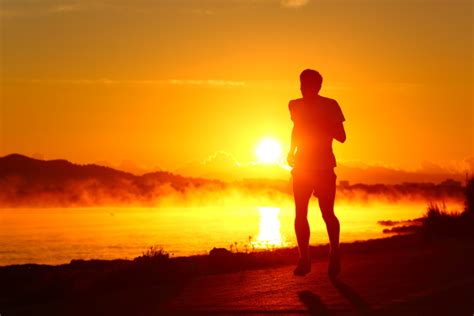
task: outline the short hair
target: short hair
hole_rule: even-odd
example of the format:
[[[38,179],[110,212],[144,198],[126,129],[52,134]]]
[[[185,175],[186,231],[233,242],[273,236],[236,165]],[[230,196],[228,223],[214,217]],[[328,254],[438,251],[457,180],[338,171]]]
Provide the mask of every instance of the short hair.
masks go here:
[[[302,83],[304,82],[309,84],[312,85],[320,87],[322,84],[323,79],[321,75],[318,71],[311,69],[306,69],[301,72],[300,76],[300,80]]]

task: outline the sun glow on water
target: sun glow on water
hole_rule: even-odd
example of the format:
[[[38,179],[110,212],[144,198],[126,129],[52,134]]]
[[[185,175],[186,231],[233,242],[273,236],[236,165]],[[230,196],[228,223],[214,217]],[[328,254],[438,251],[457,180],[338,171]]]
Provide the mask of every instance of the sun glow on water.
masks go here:
[[[279,218],[280,208],[274,207],[263,206],[258,208],[260,216],[259,227],[259,233],[255,241],[252,242],[252,245],[256,248],[260,248],[279,247],[283,246],[287,244],[282,237],[280,227],[281,227]]]

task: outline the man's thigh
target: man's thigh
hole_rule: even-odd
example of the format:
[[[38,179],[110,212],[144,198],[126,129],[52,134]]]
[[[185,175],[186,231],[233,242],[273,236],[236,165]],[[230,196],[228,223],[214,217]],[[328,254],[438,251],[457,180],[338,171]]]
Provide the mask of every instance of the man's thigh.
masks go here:
[[[319,205],[324,217],[325,214],[329,215],[334,212],[334,206],[336,190],[336,179],[337,177],[333,170],[329,170],[320,173],[316,178],[314,186],[314,194],[318,199]]]
[[[292,180],[293,184],[293,192],[296,210],[295,211],[300,213],[296,215],[301,215],[306,216],[307,212],[308,204],[314,189],[313,183],[307,177],[298,175],[299,174],[293,174]]]

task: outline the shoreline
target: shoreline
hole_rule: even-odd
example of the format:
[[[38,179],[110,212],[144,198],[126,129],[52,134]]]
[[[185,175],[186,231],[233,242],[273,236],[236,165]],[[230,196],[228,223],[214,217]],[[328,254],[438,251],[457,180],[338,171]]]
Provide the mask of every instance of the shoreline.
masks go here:
[[[298,250],[296,245],[291,247],[279,247],[263,249],[257,249],[246,251],[232,251],[225,248],[214,248],[210,250],[205,254],[196,254],[184,256],[171,256],[164,249],[158,260],[167,260],[171,262],[194,261],[199,261],[205,258],[224,258],[229,257],[240,258],[249,257],[264,258],[273,256],[282,259],[287,257],[290,258],[298,255]],[[340,245],[341,252],[356,252],[362,249],[365,251],[375,251],[383,244],[388,243],[392,245],[394,241],[409,240],[422,238],[420,234],[411,232],[409,233],[390,233],[390,235],[385,237],[351,241],[352,242],[341,242]],[[34,267],[53,268],[66,267],[72,265],[94,263],[106,264],[121,263],[132,263],[145,260],[154,260],[154,258],[142,255],[131,259],[126,258],[106,259],[98,259],[94,258],[88,259],[72,259],[68,262],[57,264],[27,263],[0,265],[0,271],[5,268],[22,267]],[[321,243],[323,244],[310,245],[310,252],[313,259],[322,259],[329,251],[329,243]],[[213,250],[218,250],[214,254]]]
[[[166,254],[158,252],[151,256],[143,256],[130,260],[72,260],[69,264],[57,265],[24,264],[0,267],[0,283],[6,285],[0,289],[0,312],[5,314],[26,315],[34,314],[43,315],[124,314],[122,308],[128,308],[127,314],[135,314],[130,308],[140,308],[152,314],[158,311],[168,311],[172,314],[181,308],[195,310],[194,304],[206,304],[204,310],[221,306],[215,302],[214,295],[231,303],[222,303],[223,308],[230,304],[239,311],[243,308],[274,308],[270,305],[234,305],[232,296],[221,294],[220,286],[227,286],[240,295],[247,297],[248,286],[255,288],[276,286],[272,280],[286,280],[278,286],[289,286],[288,291],[294,291],[293,284],[317,277],[317,285],[327,278],[326,271],[329,245],[310,247],[314,270],[308,278],[294,278],[292,271],[298,257],[297,248],[291,248],[245,253],[235,253],[217,248],[206,255],[170,258]],[[449,238],[430,240],[421,233],[417,233],[341,244],[342,276],[344,281],[362,277],[361,281],[367,282],[357,269],[371,277],[373,273],[381,274],[370,283],[361,283],[360,290],[367,295],[379,295],[375,282],[388,282],[392,287],[403,274],[413,275],[424,280],[436,279],[435,283],[441,285],[453,272],[451,265],[462,265],[462,271],[456,271],[457,278],[472,276],[467,263],[474,253],[474,240]],[[437,272],[429,265],[432,256],[441,262],[435,263],[444,269]],[[422,282],[415,282],[412,286],[415,293],[427,285]],[[207,294],[205,298],[196,300],[186,298],[191,295],[196,296]],[[387,265],[391,267],[390,275],[384,276]],[[93,311],[99,305],[100,312]],[[277,279],[267,278],[274,274]],[[395,288],[397,292],[404,293],[401,289]],[[323,293],[331,291],[328,286]],[[76,306],[79,310],[71,312]],[[290,299],[284,296],[280,300]],[[291,304],[295,304],[293,296]]]

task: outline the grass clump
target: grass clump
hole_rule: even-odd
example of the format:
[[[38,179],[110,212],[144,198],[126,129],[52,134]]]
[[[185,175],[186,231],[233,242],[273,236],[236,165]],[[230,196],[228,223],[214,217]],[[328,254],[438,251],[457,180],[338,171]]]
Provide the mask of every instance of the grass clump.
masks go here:
[[[451,237],[474,237],[474,178],[470,178],[467,182],[465,190],[465,209],[461,212],[448,212],[444,203],[440,205],[436,203],[430,203],[424,216],[423,229],[428,238]]]
[[[149,248],[142,252],[142,256],[135,258],[135,261],[144,262],[159,262],[168,261],[170,258],[170,253],[166,251],[165,250],[162,246],[156,245],[154,246],[150,246]]]

